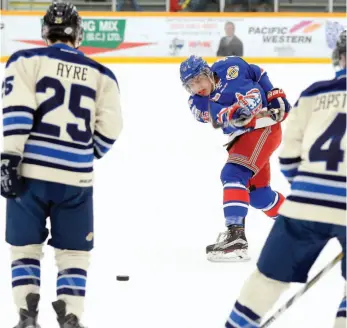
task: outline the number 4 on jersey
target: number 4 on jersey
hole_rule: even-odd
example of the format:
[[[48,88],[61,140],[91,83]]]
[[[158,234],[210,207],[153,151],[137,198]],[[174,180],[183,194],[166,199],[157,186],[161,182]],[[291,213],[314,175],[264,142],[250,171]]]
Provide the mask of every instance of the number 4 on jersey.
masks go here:
[[[346,113],[339,113],[334,120],[321,136],[318,138],[311,148],[309,152],[309,160],[312,162],[326,162],[326,171],[338,171],[338,162],[343,162],[344,158],[344,150],[341,149],[341,141],[346,131]],[[323,149],[323,146],[330,140],[329,149]]]

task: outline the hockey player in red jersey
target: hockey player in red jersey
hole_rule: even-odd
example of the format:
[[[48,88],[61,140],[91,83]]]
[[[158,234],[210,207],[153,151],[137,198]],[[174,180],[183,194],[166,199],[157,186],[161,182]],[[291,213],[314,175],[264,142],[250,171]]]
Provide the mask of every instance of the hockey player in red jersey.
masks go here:
[[[258,66],[249,64],[239,57],[233,56],[219,60],[210,67],[201,57],[191,56],[180,65],[180,75],[181,81],[190,94],[189,103],[190,108],[196,119],[201,122],[211,122],[215,128],[221,128],[225,134],[229,135],[229,142],[227,148],[229,154],[228,159],[221,173],[221,179],[223,186],[223,207],[227,230],[219,235],[216,243],[206,247],[207,258],[212,261],[241,261],[248,260],[248,245],[244,230],[246,217],[249,205],[264,212],[268,216],[274,220],[277,216],[279,208],[284,200],[284,195],[270,188],[270,157],[280,144],[282,135],[280,122],[284,120],[291,107],[283,91],[273,87],[266,73]],[[262,117],[265,113],[269,113],[269,117]]]

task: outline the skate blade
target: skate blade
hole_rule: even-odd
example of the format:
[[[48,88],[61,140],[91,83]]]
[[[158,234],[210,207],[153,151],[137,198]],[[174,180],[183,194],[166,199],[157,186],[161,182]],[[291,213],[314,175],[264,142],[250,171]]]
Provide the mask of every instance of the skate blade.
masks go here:
[[[207,254],[207,259],[212,262],[245,262],[250,260],[251,259],[247,252],[240,250],[236,251],[235,251],[228,253],[220,252],[222,251],[211,252]]]

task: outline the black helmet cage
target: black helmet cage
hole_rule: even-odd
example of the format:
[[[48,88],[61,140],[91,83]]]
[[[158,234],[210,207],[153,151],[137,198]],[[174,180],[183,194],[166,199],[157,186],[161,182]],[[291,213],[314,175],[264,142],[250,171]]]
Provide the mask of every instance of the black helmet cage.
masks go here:
[[[42,29],[41,31],[42,37],[47,43],[47,40],[52,40],[69,41],[73,44],[75,48],[78,48],[81,44],[83,40],[83,33],[82,20],[78,13],[76,8],[73,4],[61,2],[53,2],[51,6],[48,9],[43,19]]]

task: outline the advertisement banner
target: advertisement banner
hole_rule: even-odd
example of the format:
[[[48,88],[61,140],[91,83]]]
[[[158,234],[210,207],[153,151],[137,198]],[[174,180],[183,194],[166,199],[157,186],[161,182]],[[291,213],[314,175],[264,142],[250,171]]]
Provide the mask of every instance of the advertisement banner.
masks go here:
[[[313,58],[330,57],[337,38],[340,32],[346,28],[346,20],[342,19],[306,18],[238,18],[231,19],[220,18],[210,19],[168,19],[166,33],[170,41],[170,56],[185,56],[193,54],[204,56],[228,56],[233,55],[249,57],[300,57]]]
[[[193,54],[206,57],[227,56],[233,55],[251,58],[322,58],[329,59],[335,45],[337,37],[341,31],[347,27],[346,18],[340,15],[332,16],[305,16],[295,17],[289,16],[279,17],[274,14],[264,17],[257,15],[253,17],[238,15],[229,17],[225,15],[204,17],[159,15],[149,17],[144,14],[139,14],[135,16],[106,15],[92,16],[83,17],[84,39],[81,50],[90,56],[103,58],[126,57],[158,57],[162,58],[185,57]],[[41,26],[42,16],[36,15],[23,15],[7,14],[1,16],[1,55],[6,57],[18,50],[46,46],[41,37]]]

